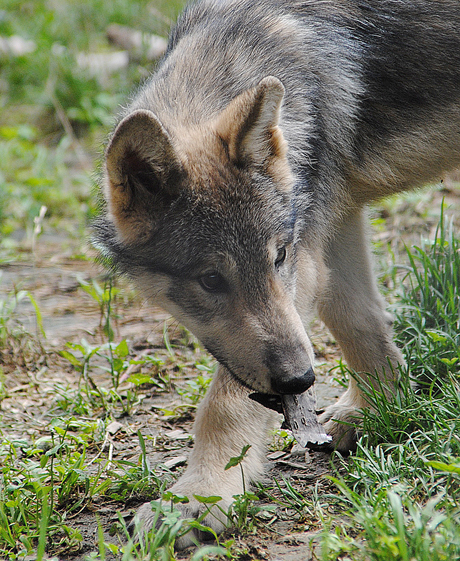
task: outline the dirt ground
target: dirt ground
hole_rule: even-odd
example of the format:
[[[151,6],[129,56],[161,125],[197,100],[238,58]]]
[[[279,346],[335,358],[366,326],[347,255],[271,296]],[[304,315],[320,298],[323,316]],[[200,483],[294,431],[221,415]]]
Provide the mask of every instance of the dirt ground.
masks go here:
[[[96,279],[103,285],[103,271],[93,260],[94,252],[85,244],[85,259],[79,258],[81,243],[63,238],[57,232],[45,233],[39,240],[34,254],[28,250],[16,261],[1,265],[0,299],[15,290],[27,290],[32,294],[41,312],[45,337],[38,332],[33,304],[27,299],[21,300],[14,316],[33,337],[13,344],[0,356],[5,376],[6,396],[1,402],[1,415],[5,435],[31,439],[49,434],[49,422],[56,413],[56,384],[77,387],[80,375],[58,353],[70,342],[78,343],[83,337],[93,344],[104,342],[101,327],[101,313],[97,302],[81,289],[81,281]],[[157,392],[150,387],[139,391],[140,399],[129,415],[120,415],[102,453],[117,459],[137,461],[141,452],[136,434],[139,429],[145,438],[151,466],[167,477],[179,475],[192,446],[192,415],[181,421],[169,420],[158,409],[182,402],[174,388],[183,386],[198,373],[193,366],[202,352],[193,341],[184,340],[184,331],[163,312],[144,301],[127,285],[121,282],[122,291],[115,304],[115,341],[127,339],[134,357],[148,351],[163,358],[172,384],[168,391]],[[259,559],[275,561],[306,560],[312,558],[311,541],[319,527],[315,518],[299,520],[289,508],[280,506],[273,518],[259,525],[256,533],[235,537],[239,559]],[[396,255],[402,254],[401,237],[408,243],[418,240],[421,234],[430,235],[438,218],[441,198],[445,196],[458,222],[460,202],[458,189],[445,184],[442,190],[421,196],[414,202],[409,198],[390,211],[384,206],[373,213],[385,224],[377,227],[374,238],[380,248],[388,243]],[[331,483],[323,476],[330,471],[330,456],[322,452],[300,450],[294,447],[290,452],[269,454],[267,480],[288,478],[296,489],[307,494],[317,485],[319,493],[328,491]],[[311,331],[317,357],[316,363],[318,408],[322,408],[336,399],[343,389],[330,371],[340,356],[338,348],[324,326],[316,321]],[[67,522],[78,528],[83,536],[83,546],[77,553],[62,555],[60,559],[82,560],[93,551],[97,551],[97,514],[105,532],[105,540],[110,541],[109,529],[116,520],[116,509],[121,507],[102,500],[92,503]],[[137,504],[130,501],[122,511],[123,516],[129,517]],[[95,383],[105,384],[107,380],[101,372],[94,372]],[[165,323],[174,355],[165,346],[164,329]],[[189,551],[180,555],[181,560],[191,557]]]

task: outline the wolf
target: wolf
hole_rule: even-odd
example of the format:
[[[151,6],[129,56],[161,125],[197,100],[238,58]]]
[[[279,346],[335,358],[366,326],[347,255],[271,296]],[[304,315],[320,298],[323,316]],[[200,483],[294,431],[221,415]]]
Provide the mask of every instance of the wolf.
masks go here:
[[[102,186],[106,206],[95,227],[98,246],[115,268],[135,280],[142,291],[190,329],[221,364],[197,415],[195,425],[196,440],[186,469],[171,491],[190,497],[183,516],[198,516],[202,508],[193,495],[220,495],[224,511],[244,488],[240,470],[223,470],[230,457],[238,455],[246,443],[251,446],[243,464],[246,480],[257,480],[263,471],[267,432],[273,421],[273,412],[266,406],[272,397],[302,393],[314,384],[314,355],[307,331],[313,312],[318,314],[338,342],[349,367],[356,372],[343,396],[319,416],[338,451],[352,450],[358,433],[360,411],[368,405],[357,381],[384,388],[390,398],[396,390],[398,367],[404,360],[393,340],[391,320],[376,284],[367,236],[366,205],[381,198],[437,180],[460,163],[460,2],[453,0],[199,0],[186,8],[172,31],[163,61],[124,109],[106,147]],[[203,521],[218,533],[224,528],[226,518],[217,511]],[[153,523],[149,504],[139,509],[136,519],[147,528]],[[194,539],[186,535],[178,545],[183,548]]]

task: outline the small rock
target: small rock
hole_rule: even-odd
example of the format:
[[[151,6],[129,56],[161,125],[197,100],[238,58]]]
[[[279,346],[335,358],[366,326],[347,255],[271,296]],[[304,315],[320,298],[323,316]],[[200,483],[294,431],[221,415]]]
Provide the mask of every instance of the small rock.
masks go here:
[[[116,51],[118,52],[102,53],[87,53],[81,52],[76,54],[76,59],[78,67],[88,72],[88,76],[97,77],[101,74],[105,76],[128,67],[129,63],[129,54],[125,51]]]
[[[299,459],[305,455],[305,447],[304,447],[297,443],[296,442],[291,450],[291,457],[297,459]]]
[[[122,427],[123,429],[123,424],[117,421],[113,421],[108,425],[106,429],[109,434],[112,435],[116,434]]]
[[[163,38],[152,34],[146,33],[124,26],[116,24],[112,24],[107,29],[107,35],[110,41],[116,45],[130,52],[135,56],[141,56],[142,54],[149,60],[155,60],[161,57],[167,49],[167,41]]]
[[[13,35],[9,37],[0,37],[0,56],[23,56],[27,54],[31,53],[36,50],[36,45],[33,41],[25,39],[17,35]]]
[[[296,462],[282,460],[278,460],[277,463],[281,465],[282,465],[295,469],[305,470],[305,464],[301,464]]]
[[[166,437],[172,440],[189,440],[190,436],[190,434],[180,429],[175,429],[177,430],[167,431],[164,433]]]
[[[187,456],[177,456],[179,457],[172,458],[166,461],[165,461],[163,465],[169,469],[173,469],[179,466],[184,465],[187,461]]]
[[[279,459],[284,457],[287,455],[286,452],[282,451],[277,451],[267,455],[267,458],[274,461],[279,460]]]

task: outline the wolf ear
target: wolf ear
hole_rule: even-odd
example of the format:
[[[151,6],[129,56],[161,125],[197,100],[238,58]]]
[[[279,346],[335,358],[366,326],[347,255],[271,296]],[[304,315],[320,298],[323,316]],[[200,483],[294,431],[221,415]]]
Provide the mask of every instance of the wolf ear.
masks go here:
[[[127,242],[148,237],[153,228],[155,218],[178,194],[177,185],[181,168],[167,132],[153,113],[146,110],[137,110],[126,117],[119,123],[106,150],[106,193],[109,209],[122,239]]]
[[[285,90],[280,80],[272,76],[268,76],[259,82],[257,86],[244,92],[230,102],[228,106],[219,116],[217,120],[217,133],[228,146],[229,155],[231,160],[239,166],[249,162],[266,167],[276,158],[285,158],[287,149],[286,143],[279,125],[281,107]]]

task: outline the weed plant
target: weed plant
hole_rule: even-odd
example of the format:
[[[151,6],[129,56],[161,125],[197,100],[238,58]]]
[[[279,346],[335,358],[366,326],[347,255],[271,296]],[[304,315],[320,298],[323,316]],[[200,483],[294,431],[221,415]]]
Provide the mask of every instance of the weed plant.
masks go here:
[[[94,345],[83,339],[80,343],[70,343],[60,353],[80,375],[79,387],[70,389],[61,384],[54,385],[59,411],[48,411],[55,418],[48,426],[49,436],[34,440],[3,438],[0,451],[0,558],[19,559],[36,554],[38,560],[51,548],[54,554],[76,552],[82,547],[82,535],[66,521],[96,502],[106,501],[123,505],[132,500],[160,495],[169,480],[164,472],[161,478],[150,468],[143,436],[138,432],[141,455],[139,461],[115,460],[103,450],[108,439],[107,426],[115,415],[129,415],[138,401],[138,388],[147,383],[162,391],[169,388],[170,382],[161,373],[164,359],[145,354],[136,358],[131,358],[127,341],[113,342],[114,298],[117,292],[110,282],[104,289],[95,281],[81,286],[101,307],[101,331],[107,342]],[[100,543],[100,559],[105,558],[106,551],[119,553],[124,559],[144,559],[147,551],[149,559],[172,559],[175,538],[199,525],[199,521],[187,523],[180,519],[176,509],[167,513],[161,524],[161,531],[148,536],[148,544],[134,545],[131,539],[124,545]],[[14,311],[19,300],[29,298],[36,312],[38,326],[42,328],[40,309],[30,293],[22,292],[9,296],[0,302],[0,344],[16,336]],[[195,406],[208,387],[215,366],[202,356],[196,365],[200,373],[196,380],[190,381],[181,394],[188,407]],[[226,553],[226,548],[209,547],[199,549],[194,558],[199,559],[214,553]],[[93,380],[93,373],[109,373],[109,385],[100,385]],[[201,531],[211,531],[203,526]]]
[[[8,237],[19,229],[24,230],[26,239],[32,240],[34,218],[39,215],[42,205],[47,207],[46,219],[49,226],[62,227],[77,218],[80,224],[78,235],[83,235],[83,227],[85,220],[91,213],[88,205],[89,189],[89,178],[83,174],[70,173],[66,163],[66,153],[70,148],[68,139],[62,139],[57,147],[52,149],[39,142],[38,128],[28,125],[0,126],[0,239],[6,248],[14,241]]]
[[[337,456],[338,471],[330,482],[336,486],[333,492],[317,492],[305,497],[288,479],[278,484],[285,505],[295,512],[300,522],[317,518],[322,520],[320,557],[325,561],[340,559],[386,561],[394,559],[424,561],[460,558],[460,417],[458,326],[459,322],[459,242],[451,226],[442,215],[434,242],[424,242],[410,259],[402,296],[402,304],[396,315],[396,327],[408,364],[408,368],[401,368],[399,390],[394,400],[385,400],[385,393],[370,386],[363,388],[372,409],[363,413],[363,436],[353,456],[347,459]],[[78,550],[82,537],[67,522],[67,517],[103,497],[124,503],[135,495],[145,495],[147,490],[161,496],[166,481],[149,468],[143,435],[138,435],[142,453],[139,463],[107,460],[102,453],[89,461],[88,447],[101,446],[105,425],[71,417],[51,423],[51,437],[31,444],[25,441],[5,439],[0,452],[2,463],[0,490],[0,554],[12,559],[36,552],[41,555],[52,536],[54,552]],[[113,287],[101,288],[97,283],[83,287],[100,305],[102,331],[108,340],[100,345],[72,344],[61,354],[81,373],[80,402],[67,395],[67,413],[92,416],[96,410],[106,410],[108,422],[118,402],[126,414],[136,398],[120,394],[120,381],[132,363],[126,341],[112,341]],[[176,506],[187,497],[167,497],[153,504],[159,520],[159,530],[151,533],[139,547],[129,540],[123,545],[106,544],[100,538],[99,555],[102,560],[108,551],[126,559],[173,559],[174,541],[192,528],[207,532],[201,521],[183,521]],[[257,496],[245,488],[227,515],[243,534],[254,531],[262,511],[274,512],[259,505]],[[205,391],[214,367],[205,360],[198,364],[201,374],[181,391],[182,398],[193,408]],[[231,556],[231,542],[226,542],[213,549],[199,548],[195,557],[211,555]],[[108,389],[97,385],[92,378],[92,371],[103,368],[110,374],[111,385]],[[219,506],[220,497],[194,497],[204,503],[204,514]],[[231,460],[226,468],[242,469],[247,448]],[[161,367],[161,358],[143,357],[141,362]],[[139,385],[147,380],[136,373]],[[168,339],[169,353],[174,352]]]
[[[53,421],[51,437],[37,440],[32,444],[28,441],[3,439],[0,449],[0,551],[1,558],[14,559],[33,554],[40,539],[41,533],[46,526],[46,544],[52,544],[53,553],[77,551],[82,543],[81,533],[66,522],[94,501],[100,501],[104,497],[109,501],[127,501],[136,496],[158,493],[164,484],[149,468],[142,436],[138,434],[142,452],[142,461],[138,463],[109,460],[100,453],[90,460],[86,452],[95,446],[101,446],[106,427],[103,422],[82,421],[71,417],[64,425],[60,420]]]
[[[76,54],[109,51],[105,33],[107,26],[112,23],[128,25],[147,32],[166,33],[173,18],[183,3],[179,0],[156,2],[157,11],[148,10],[148,0],[133,3],[127,0],[116,0],[109,2],[89,0],[60,2],[50,2],[42,0],[27,3],[16,0],[3,0],[2,5],[2,17],[0,21],[0,34],[5,36],[18,35],[36,45],[34,50],[19,57],[5,57],[2,61],[3,80],[1,93],[5,102],[13,101],[50,109],[51,116],[61,109],[69,121],[86,127],[105,125],[110,123],[120,101],[120,94],[125,94],[125,84],[134,84],[142,76],[141,69],[135,65],[110,77],[101,72],[95,73],[76,66]],[[157,17],[162,11],[164,17]]]
[[[0,296],[0,375],[2,371],[1,365],[14,365],[19,366],[34,363],[43,362],[44,351],[41,340],[45,338],[45,333],[43,325],[42,316],[38,304],[34,297],[29,291],[23,290],[12,290],[4,296]],[[36,333],[32,335],[25,327],[23,323],[18,320],[17,315],[17,308],[23,300],[28,300],[32,307],[35,313]],[[0,272],[0,283],[1,281],[1,270]]]

